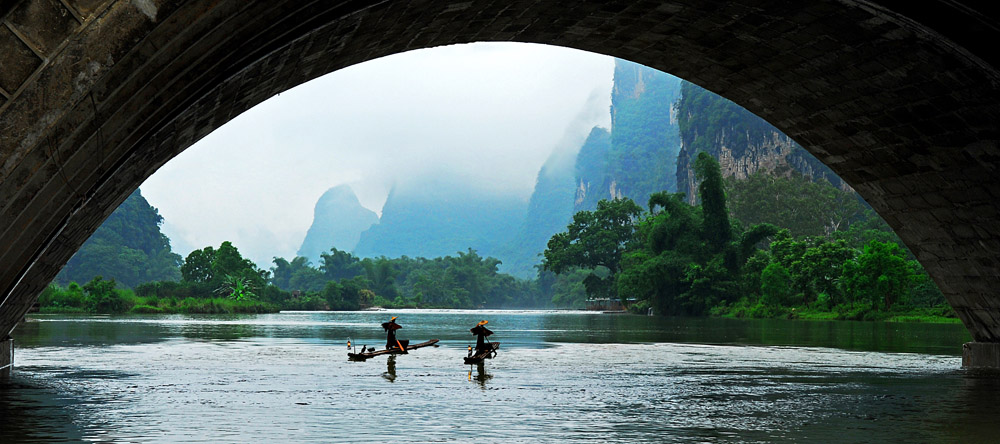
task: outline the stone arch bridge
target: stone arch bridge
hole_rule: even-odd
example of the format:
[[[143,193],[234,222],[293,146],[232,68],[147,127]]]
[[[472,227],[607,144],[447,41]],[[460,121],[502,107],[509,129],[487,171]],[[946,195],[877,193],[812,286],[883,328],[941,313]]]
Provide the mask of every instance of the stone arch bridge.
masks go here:
[[[474,41],[520,41],[565,46],[628,59],[682,77],[735,101],[787,133],[846,180],[887,220],[931,274],[978,343],[965,347],[1000,351],[1000,181],[996,180],[1000,161],[1000,60],[992,47],[1000,36],[1000,28],[992,11],[958,0],[691,1],[683,0],[549,2],[534,0],[411,1],[303,0],[7,0],[0,3],[0,340],[10,333],[43,288],[106,217],[154,171],[195,142],[244,111],[278,93],[337,69],[407,50]]]

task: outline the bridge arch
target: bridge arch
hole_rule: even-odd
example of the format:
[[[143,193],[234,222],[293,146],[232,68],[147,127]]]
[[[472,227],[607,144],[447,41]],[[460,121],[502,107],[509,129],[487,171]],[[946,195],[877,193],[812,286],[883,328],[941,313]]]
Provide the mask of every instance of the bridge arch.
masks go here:
[[[721,3],[677,0],[567,3],[527,1],[410,2],[253,0],[21,0],[0,6],[0,253],[0,339],[9,334],[41,290],[109,214],[154,171],[202,137],[267,98],[336,69],[407,50],[478,41],[517,41],[569,47],[628,59],[681,77],[733,100],[788,134],[852,185],[897,232],[930,273],[977,341],[1000,342],[1000,240],[1000,181],[996,180],[1000,151],[1000,80],[989,44],[1000,34],[995,18],[951,0],[923,2],[918,6],[891,0],[833,0],[775,3],[745,0]]]

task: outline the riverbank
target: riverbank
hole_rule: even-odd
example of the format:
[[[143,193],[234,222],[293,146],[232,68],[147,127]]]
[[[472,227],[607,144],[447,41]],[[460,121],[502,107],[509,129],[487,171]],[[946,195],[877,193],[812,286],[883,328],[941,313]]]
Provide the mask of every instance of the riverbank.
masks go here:
[[[281,310],[277,305],[258,301],[240,301],[224,298],[210,298],[206,299],[188,298],[178,300],[171,298],[147,298],[132,296],[123,296],[113,309],[102,310],[94,306],[49,305],[40,307],[39,313],[46,314],[88,314],[103,313],[162,314],[254,314],[277,313]]]
[[[783,307],[767,306],[759,304],[750,306],[738,302],[732,305],[723,305],[713,308],[710,313],[713,317],[744,319],[779,319],[821,321],[861,321],[884,322],[950,324],[960,324],[961,321],[950,306],[924,307],[910,307],[900,310],[883,311],[864,306],[855,306],[839,305],[828,309],[824,307]]]

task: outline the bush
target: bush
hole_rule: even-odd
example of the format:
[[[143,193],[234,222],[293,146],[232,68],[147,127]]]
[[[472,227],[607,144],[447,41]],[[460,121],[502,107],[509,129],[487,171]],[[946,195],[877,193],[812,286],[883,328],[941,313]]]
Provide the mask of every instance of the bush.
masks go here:
[[[129,311],[133,313],[144,314],[157,314],[164,313],[163,309],[158,307],[147,305],[136,305]]]
[[[651,305],[649,300],[642,300],[635,303],[628,307],[628,311],[631,313],[644,315],[648,313],[648,309],[649,309]]]
[[[130,310],[131,305],[121,290],[114,290],[109,293],[104,293],[88,295],[87,302],[87,309],[92,312],[109,314],[124,313]]]
[[[777,306],[769,305],[763,303],[759,303],[752,307],[748,313],[750,318],[774,318],[785,317],[789,315],[789,312],[786,308]]]
[[[51,285],[46,288],[39,297],[39,303],[42,311],[67,311],[61,309],[77,309],[84,312],[86,303],[83,288],[74,282],[64,289],[55,285]]]

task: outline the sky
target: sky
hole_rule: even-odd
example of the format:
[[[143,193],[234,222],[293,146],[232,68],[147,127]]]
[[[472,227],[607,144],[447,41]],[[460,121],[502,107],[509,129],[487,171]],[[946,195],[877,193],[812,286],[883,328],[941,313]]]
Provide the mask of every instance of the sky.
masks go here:
[[[269,268],[273,257],[293,258],[312,222],[315,203],[328,188],[349,184],[365,207],[380,213],[390,188],[441,176],[465,179],[485,193],[507,193],[528,200],[540,168],[554,150],[578,149],[593,126],[610,127],[610,96],[615,61],[610,57],[566,48],[522,43],[475,43],[411,51],[348,67],[281,93],[230,121],[167,163],[140,186],[143,195],[165,220],[161,230],[170,238],[174,251],[185,257],[191,250],[230,241],[260,267]]]

